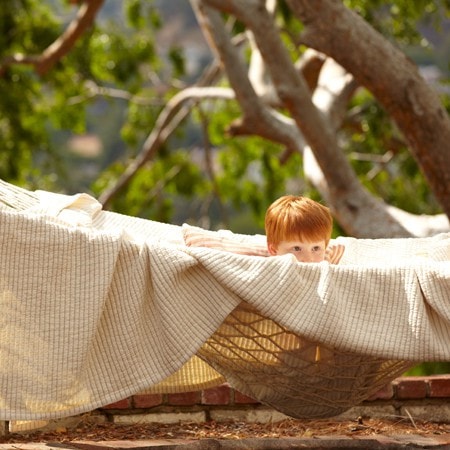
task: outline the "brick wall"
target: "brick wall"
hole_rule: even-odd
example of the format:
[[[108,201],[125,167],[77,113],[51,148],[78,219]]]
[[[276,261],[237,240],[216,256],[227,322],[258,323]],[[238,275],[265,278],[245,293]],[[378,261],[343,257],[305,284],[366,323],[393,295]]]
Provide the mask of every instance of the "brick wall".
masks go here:
[[[97,410],[98,414],[107,416],[108,420],[124,423],[132,423],[146,421],[171,423],[186,420],[199,422],[213,420],[219,421],[230,420],[240,420],[254,422],[261,422],[282,420],[285,416],[234,390],[227,383],[218,387],[201,391],[178,394],[158,394],[136,395],[106,406]],[[425,377],[402,377],[395,380],[370,399],[346,412],[340,417],[345,418],[362,416],[369,417],[407,416],[413,418],[446,423],[450,423],[450,375],[438,375]]]

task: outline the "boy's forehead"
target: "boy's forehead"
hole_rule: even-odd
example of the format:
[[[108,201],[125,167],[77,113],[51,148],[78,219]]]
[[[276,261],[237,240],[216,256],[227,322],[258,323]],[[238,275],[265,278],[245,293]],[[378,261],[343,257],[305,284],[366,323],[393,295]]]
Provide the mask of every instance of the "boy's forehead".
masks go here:
[[[325,244],[327,240],[323,239],[317,240],[315,239],[311,240],[296,238],[290,238],[281,241],[280,244],[288,245],[291,244],[312,245],[318,245]]]
[[[283,233],[279,235],[281,240],[290,241],[316,242],[324,240],[325,241],[328,239],[327,234],[318,231],[314,233],[302,232],[293,230],[290,232]]]

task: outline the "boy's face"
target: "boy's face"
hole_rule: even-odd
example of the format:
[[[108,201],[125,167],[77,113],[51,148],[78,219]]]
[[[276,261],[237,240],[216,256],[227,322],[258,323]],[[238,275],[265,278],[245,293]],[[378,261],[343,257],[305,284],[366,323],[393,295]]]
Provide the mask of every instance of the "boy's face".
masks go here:
[[[297,240],[291,240],[287,241],[281,241],[276,247],[270,243],[268,246],[269,253],[274,256],[277,255],[281,256],[290,253],[294,255],[299,262],[307,263],[314,262],[319,262],[323,261],[325,257],[326,243],[325,241],[311,242],[304,242]]]

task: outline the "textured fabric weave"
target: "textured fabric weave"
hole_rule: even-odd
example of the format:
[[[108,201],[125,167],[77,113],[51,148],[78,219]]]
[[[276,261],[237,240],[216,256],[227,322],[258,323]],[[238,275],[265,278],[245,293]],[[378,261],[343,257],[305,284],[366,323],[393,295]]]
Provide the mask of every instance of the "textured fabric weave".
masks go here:
[[[286,403],[290,393],[288,389],[274,396],[270,392],[270,376],[266,377],[264,390],[226,366],[233,358],[220,358],[220,348],[253,341],[238,360],[267,361],[263,368],[278,367],[295,378],[307,365],[292,359],[297,351],[308,355],[308,375],[335,367],[341,361],[344,366],[351,353],[357,356],[360,368],[365,357],[369,358],[365,371],[374,370],[365,380],[379,380],[386,361],[392,360],[396,369],[390,369],[391,378],[412,361],[450,361],[450,234],[418,239],[368,240],[340,238],[335,242],[346,247],[340,264],[300,264],[290,255],[279,257],[248,256],[211,248],[190,247],[185,244],[181,227],[128,217],[100,210],[94,199],[62,196],[53,197],[41,196],[39,204],[29,208],[16,209],[4,203],[0,210],[0,298],[2,309],[0,332],[0,420],[23,420],[57,418],[92,410],[139,392],[182,392],[220,384],[226,379],[270,404]],[[246,336],[232,336],[241,327]],[[330,403],[337,402],[335,385]],[[258,354],[250,346],[258,344]],[[63,208],[54,208],[58,200]]]

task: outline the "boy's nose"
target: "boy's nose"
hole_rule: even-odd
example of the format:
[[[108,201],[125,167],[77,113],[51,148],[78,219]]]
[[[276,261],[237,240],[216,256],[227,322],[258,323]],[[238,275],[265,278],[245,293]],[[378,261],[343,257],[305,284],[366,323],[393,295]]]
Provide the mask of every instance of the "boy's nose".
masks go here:
[[[312,255],[304,254],[303,254],[299,257],[299,261],[305,263],[314,262],[314,259]]]

